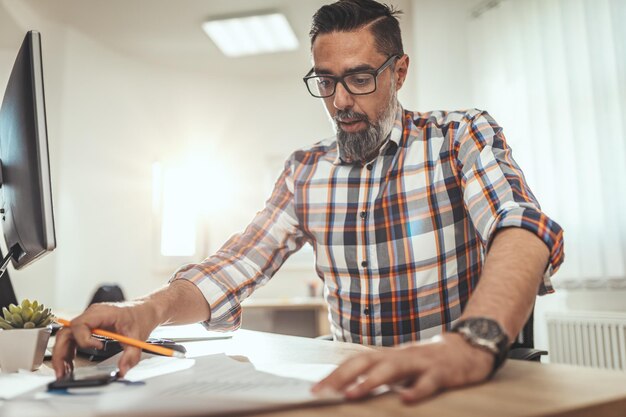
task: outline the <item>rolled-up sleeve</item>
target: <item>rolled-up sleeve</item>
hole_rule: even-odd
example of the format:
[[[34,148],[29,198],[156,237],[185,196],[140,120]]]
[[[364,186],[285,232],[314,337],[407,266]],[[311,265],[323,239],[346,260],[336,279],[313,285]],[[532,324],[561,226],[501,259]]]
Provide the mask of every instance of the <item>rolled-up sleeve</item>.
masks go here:
[[[170,282],[179,279],[186,279],[198,286],[209,304],[211,311],[211,320],[203,323],[208,330],[229,331],[239,328],[241,321],[241,302],[257,288],[265,284],[275,273],[291,254],[301,248],[305,241],[294,210],[292,168],[290,158],[275,185],[274,189],[263,210],[258,213],[244,232],[233,236],[212,256],[200,263],[184,265],[171,277]]]
[[[539,204],[529,188],[522,172],[512,156],[511,150],[507,144],[501,128],[488,113],[477,110],[468,111],[455,133],[452,152],[456,157],[456,166],[463,190],[464,203],[474,226],[478,233],[484,247],[488,248],[497,231],[509,227],[520,227],[537,235],[546,245],[550,252],[549,262],[539,289],[540,296],[554,291],[550,279],[564,260],[563,241],[563,231],[559,225],[542,212]]]

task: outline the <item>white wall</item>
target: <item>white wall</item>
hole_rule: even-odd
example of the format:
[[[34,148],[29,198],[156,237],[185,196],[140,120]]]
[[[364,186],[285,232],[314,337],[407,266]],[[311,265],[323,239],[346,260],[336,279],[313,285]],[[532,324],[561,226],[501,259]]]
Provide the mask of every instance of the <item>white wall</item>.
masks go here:
[[[48,26],[43,38],[58,247],[55,252],[29,268],[12,274],[18,296],[36,297],[65,309],[82,309],[97,285],[104,282],[120,282],[129,297],[138,296],[166,282],[169,272],[153,271],[151,168],[154,161],[191,150],[200,153],[206,164],[220,163],[238,183],[227,208],[213,213],[209,239],[211,251],[217,249],[229,236],[242,228],[262,206],[267,196],[267,161],[287,157],[291,151],[314,142],[331,134],[330,126],[319,102],[310,98],[298,80],[288,84],[282,79],[246,80],[239,77],[217,79],[209,73],[182,72],[154,66],[109,49],[88,36],[69,28]],[[293,270],[270,296],[305,295],[304,280],[293,279]],[[42,20],[33,9],[10,3],[20,27],[39,26]],[[8,53],[2,68],[10,70],[15,52]],[[307,277],[314,271],[299,272]],[[208,188],[216,179],[207,179]],[[281,163],[274,175],[278,176]]]
[[[65,92],[70,99],[64,101],[63,133],[73,141],[60,151],[59,182],[64,185],[59,191],[59,248],[62,252],[58,278],[59,288],[73,287],[74,296],[59,294],[58,299],[62,305],[76,304],[76,296],[87,294],[98,281],[121,281],[130,296],[137,296],[165,281],[166,275],[152,273],[151,186],[151,162],[186,149],[200,150],[208,164],[221,162],[225,167],[224,177],[235,177],[238,183],[226,211],[213,212],[209,239],[212,251],[247,223],[265,199],[265,156],[276,154],[286,157],[290,151],[329,134],[329,126],[321,109],[296,86],[284,89],[280,80],[266,80],[263,84],[237,79],[215,79],[206,74],[179,74],[134,62],[102,48],[84,36],[75,33],[68,36],[68,50],[72,51],[66,64],[67,84]],[[284,111],[287,107],[298,108],[299,112]],[[304,130],[299,126],[306,124],[311,127]],[[208,189],[212,179],[207,179]]]
[[[468,32],[468,20],[471,10],[481,0],[414,0],[412,5],[413,41],[413,56],[412,65],[417,77],[415,89],[419,111],[427,111],[437,109],[453,110],[475,107],[472,101],[472,87],[468,80],[469,63],[470,53],[477,53],[471,45],[471,36]]]
[[[208,163],[224,166],[223,176],[233,182],[233,188],[226,197],[228,204],[211,205],[208,235],[210,254],[232,234],[242,229],[262,206],[269,193],[267,176],[277,177],[282,166],[281,160],[298,147],[306,146],[332,134],[322,103],[309,97],[298,76],[292,80],[264,75],[262,80],[238,76],[216,78],[213,73],[176,69],[175,65],[159,66],[109,47],[107,43],[73,27],[58,23],[38,8],[36,2],[2,0],[6,15],[23,31],[34,26],[42,31],[58,247],[55,252],[29,268],[12,274],[18,296],[36,297],[65,309],[74,310],[83,308],[97,285],[107,282],[120,282],[129,297],[139,296],[164,283],[171,271],[156,270],[153,250],[151,168],[154,161],[193,151]],[[314,277],[313,267],[304,265],[300,261],[291,261],[258,296],[263,297],[307,295],[306,283]],[[405,48],[410,52],[412,41],[410,22],[411,2],[400,0],[399,5],[404,11]],[[410,76],[400,96],[405,105],[414,104],[413,80]],[[2,63],[2,68],[9,72],[17,46]],[[303,72],[310,63],[302,62],[296,65]],[[210,190],[215,179],[208,179],[206,186]],[[268,174],[269,167],[275,167],[275,173]]]

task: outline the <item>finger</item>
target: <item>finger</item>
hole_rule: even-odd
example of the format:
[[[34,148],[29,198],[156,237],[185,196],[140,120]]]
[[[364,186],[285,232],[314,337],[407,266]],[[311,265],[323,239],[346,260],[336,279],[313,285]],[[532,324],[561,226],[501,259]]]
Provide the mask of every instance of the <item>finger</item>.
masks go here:
[[[60,329],[55,338],[55,344],[53,348],[52,363],[57,378],[61,378],[68,373],[68,368],[71,372],[76,346],[70,329]]]
[[[92,336],[92,331],[90,327],[80,321],[76,322],[72,321],[70,329],[71,329],[75,343],[84,348],[88,348],[103,349],[103,343]]]
[[[140,348],[129,346],[124,346],[124,350],[122,355],[118,363],[119,373],[119,377],[124,377],[128,371],[138,363],[141,357],[142,350]]]
[[[426,373],[419,377],[411,387],[398,390],[404,402],[411,403],[424,399],[433,395],[440,389],[440,386],[432,373]]]
[[[352,399],[357,399],[365,396],[375,389],[385,384],[391,384],[411,378],[411,381],[415,380],[426,368],[426,365],[421,363],[421,361],[413,361],[413,363],[408,363],[401,358],[393,360],[385,360],[378,363],[369,370],[362,380],[350,387],[345,393],[347,398]]]
[[[68,375],[72,373],[74,369],[74,366],[73,361],[71,362],[66,362],[65,365],[65,374]]]
[[[321,381],[311,389],[314,393],[326,390],[330,390],[342,392],[350,385],[356,382],[357,378],[373,366],[380,360],[381,356],[376,354],[368,353],[358,355],[347,360],[328,376]]]

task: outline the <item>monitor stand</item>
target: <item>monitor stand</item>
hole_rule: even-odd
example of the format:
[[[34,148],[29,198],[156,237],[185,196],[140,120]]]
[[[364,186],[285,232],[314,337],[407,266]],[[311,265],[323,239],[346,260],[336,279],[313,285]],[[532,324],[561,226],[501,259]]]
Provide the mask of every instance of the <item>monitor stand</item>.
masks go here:
[[[6,268],[0,276],[0,309],[3,307],[8,307],[10,303],[17,304],[17,299],[10,279],[8,270]],[[2,251],[0,251],[0,259],[2,259]]]

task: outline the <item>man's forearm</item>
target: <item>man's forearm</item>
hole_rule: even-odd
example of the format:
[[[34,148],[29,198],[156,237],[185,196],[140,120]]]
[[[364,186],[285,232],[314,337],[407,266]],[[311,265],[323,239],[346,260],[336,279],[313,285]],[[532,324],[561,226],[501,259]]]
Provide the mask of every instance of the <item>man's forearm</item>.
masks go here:
[[[144,307],[150,311],[149,315],[155,319],[155,326],[163,324],[186,324],[209,320],[211,315],[210,308],[205,298],[198,287],[194,284],[186,280],[181,279],[174,281],[170,284],[138,300]]]
[[[479,316],[492,318],[501,324],[511,340],[521,331],[531,312],[538,289],[549,259],[549,251],[546,245],[534,234],[521,228],[507,228],[498,232],[486,257],[483,271],[475,291],[471,297],[461,318],[477,317]]]

